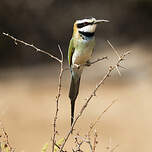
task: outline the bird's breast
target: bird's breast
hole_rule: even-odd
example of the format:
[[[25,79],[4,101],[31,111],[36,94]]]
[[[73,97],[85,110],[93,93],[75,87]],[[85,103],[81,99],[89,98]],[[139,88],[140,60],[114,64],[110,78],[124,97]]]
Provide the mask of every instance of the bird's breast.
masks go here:
[[[77,65],[84,64],[91,58],[89,57],[91,57],[94,46],[94,39],[90,40],[84,40],[78,41],[76,46],[75,49],[72,59],[72,63],[75,64],[79,64]]]

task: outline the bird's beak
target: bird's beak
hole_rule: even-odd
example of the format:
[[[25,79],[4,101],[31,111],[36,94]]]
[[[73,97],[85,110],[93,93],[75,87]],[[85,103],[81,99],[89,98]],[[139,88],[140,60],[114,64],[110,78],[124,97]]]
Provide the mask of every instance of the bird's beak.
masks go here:
[[[93,23],[98,24],[102,22],[110,22],[107,20],[97,20]]]

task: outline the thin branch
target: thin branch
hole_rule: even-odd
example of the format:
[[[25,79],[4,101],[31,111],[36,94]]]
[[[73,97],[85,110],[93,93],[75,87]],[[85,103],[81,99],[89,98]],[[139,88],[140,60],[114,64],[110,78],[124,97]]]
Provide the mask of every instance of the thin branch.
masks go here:
[[[55,146],[59,149],[60,149],[60,146],[58,144],[54,143]],[[66,152],[64,151],[62,150],[62,152]]]
[[[94,135],[93,150],[91,151],[95,152],[97,143],[98,143],[97,138],[98,135],[97,134],[96,129]]]
[[[119,60],[120,58],[120,56],[116,49],[114,47],[108,39],[107,41],[110,46],[114,51],[116,55],[118,58]]]
[[[78,69],[82,66],[87,66],[87,67],[92,65],[105,59],[108,59],[108,57],[107,56],[97,59],[96,60],[91,62],[92,61],[88,61],[84,64],[73,64],[75,65],[74,68]]]
[[[90,125],[90,129],[88,133],[88,137],[89,137],[92,130],[99,121],[104,114],[106,112],[107,112],[116,101],[117,100],[113,100],[111,104],[107,106],[105,110],[99,115],[95,121],[95,122]]]
[[[113,146],[111,144],[111,139],[110,141],[110,145],[105,148],[110,152],[114,152],[117,147],[118,149],[119,145],[117,144]]]
[[[90,151],[91,152],[93,152],[93,147],[90,140],[85,138],[78,135],[74,138],[76,139],[76,143],[78,144],[80,150],[82,151],[80,148],[80,147],[83,143],[87,143],[89,145]],[[78,138],[82,139],[81,140],[79,143]]]
[[[129,69],[120,65],[118,66],[123,69],[127,70]]]
[[[91,65],[101,61],[109,58],[106,56],[104,56],[104,57],[96,59],[95,61],[85,63],[84,66],[91,66]]]
[[[19,43],[20,43],[26,46],[33,48],[35,50],[37,51],[35,52],[39,52],[45,54],[54,59],[61,63],[62,62],[62,58],[61,60],[48,52],[40,49],[35,46],[36,45],[30,44],[28,43],[18,39],[6,33],[4,33],[2,34],[12,39],[13,41],[14,39],[14,43],[17,45]],[[61,55],[61,57],[62,57],[62,56]]]
[[[116,69],[119,75],[119,76],[123,76],[122,75],[117,65],[116,64]]]
[[[119,145],[118,144],[114,146],[110,151],[110,152],[114,152],[117,147],[118,149]]]
[[[72,150],[74,151],[72,152],[83,152],[81,149],[81,147],[84,142],[85,141],[81,140],[79,142],[78,137],[80,136],[76,136],[75,138],[76,148]]]
[[[75,125],[78,120],[81,116],[88,105],[88,104],[90,101],[95,95],[100,86],[104,83],[107,78],[109,78],[113,70],[114,71],[116,68],[116,64],[118,67],[120,63],[124,60],[125,56],[126,56],[131,52],[127,52],[122,55],[120,57],[117,62],[114,66],[110,66],[107,72],[103,78],[97,85],[95,89],[93,90],[91,94],[87,99],[85,103],[82,107],[80,111],[76,117],[69,131],[65,137],[64,142],[61,147],[60,150],[60,152],[61,152],[65,145]]]
[[[56,124],[58,116],[59,106],[59,101],[61,94],[61,86],[62,88],[61,83],[63,72],[63,54],[61,49],[59,45],[58,46],[61,56],[60,69],[60,70],[58,82],[58,92],[56,98],[56,110],[54,118],[53,128],[53,132],[52,145],[52,152],[54,152],[54,143],[56,143],[55,139],[56,140],[57,129],[56,131]]]

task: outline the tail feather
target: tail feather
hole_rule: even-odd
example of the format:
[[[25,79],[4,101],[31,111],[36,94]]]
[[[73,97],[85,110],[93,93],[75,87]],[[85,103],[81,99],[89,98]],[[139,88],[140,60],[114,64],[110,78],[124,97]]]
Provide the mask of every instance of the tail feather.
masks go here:
[[[72,101],[71,99],[71,126],[72,126],[74,119],[74,114],[75,104],[75,100]]]
[[[75,105],[75,101],[78,95],[79,91],[80,81],[80,77],[76,79],[74,78],[76,77],[72,76],[71,81],[69,95],[69,97],[71,101],[71,126],[73,124],[74,118],[74,113]]]

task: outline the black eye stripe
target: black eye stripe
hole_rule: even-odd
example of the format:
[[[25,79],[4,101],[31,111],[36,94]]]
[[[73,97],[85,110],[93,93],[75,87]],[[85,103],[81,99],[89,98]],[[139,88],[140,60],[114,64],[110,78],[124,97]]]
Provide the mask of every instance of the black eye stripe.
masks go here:
[[[77,24],[78,29],[79,28],[82,28],[88,25],[93,25],[95,23],[93,22],[83,22],[85,23],[81,23]]]
[[[84,23],[80,23],[76,25],[78,26],[76,27],[80,28],[84,27]]]

